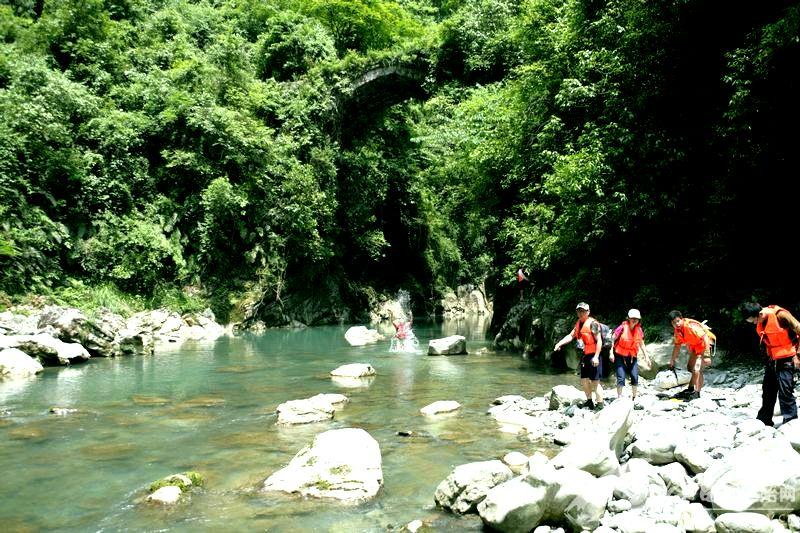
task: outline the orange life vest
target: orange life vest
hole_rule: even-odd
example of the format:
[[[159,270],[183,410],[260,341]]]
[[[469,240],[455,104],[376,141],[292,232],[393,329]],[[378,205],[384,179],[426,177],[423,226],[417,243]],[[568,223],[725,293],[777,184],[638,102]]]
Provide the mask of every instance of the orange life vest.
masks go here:
[[[680,337],[681,341],[675,344],[686,344],[689,350],[694,356],[703,353],[710,344],[710,340],[706,334],[705,329],[701,323],[693,319],[684,318],[683,323],[680,329],[675,328],[676,336]]]
[[[638,355],[639,345],[643,337],[643,331],[640,324],[637,324],[632,330],[628,321],[624,321],[622,324],[622,330],[615,344],[614,351],[618,354],[624,356],[631,356],[635,357]]]
[[[771,305],[761,310],[767,320],[760,319],[757,323],[756,328],[761,342],[765,344],[770,358],[774,360],[794,356],[797,352],[788,330],[780,326],[777,315],[777,312],[785,309],[778,306]]]
[[[580,338],[584,344],[584,354],[590,355],[594,355],[596,351],[596,339],[591,330],[591,325],[595,320],[591,317],[587,317],[581,328],[580,321],[576,322],[573,333],[576,338]]]

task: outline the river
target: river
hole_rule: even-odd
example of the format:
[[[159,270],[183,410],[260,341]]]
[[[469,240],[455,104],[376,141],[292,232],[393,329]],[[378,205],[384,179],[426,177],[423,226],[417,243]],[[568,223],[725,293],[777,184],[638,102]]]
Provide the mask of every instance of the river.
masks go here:
[[[398,529],[413,519],[427,520],[439,530],[481,529],[478,517],[458,517],[437,510],[432,499],[435,488],[457,464],[497,458],[512,450],[530,454],[539,448],[525,438],[505,432],[485,413],[493,399],[506,394],[541,395],[558,383],[577,384],[577,377],[558,373],[513,354],[475,353],[491,344],[484,339],[486,324],[453,322],[418,324],[414,328],[423,348],[428,340],[458,332],[467,336],[470,355],[443,357],[388,352],[389,342],[363,347],[349,347],[343,337],[346,327],[320,327],[301,330],[270,330],[263,334],[225,337],[213,342],[192,342],[160,351],[151,357],[96,359],[72,367],[48,368],[35,379],[0,383],[0,521],[4,531],[382,531]],[[288,463],[318,432],[341,427],[362,427],[379,442],[383,459],[384,486],[373,501],[354,507],[257,490],[265,478]],[[351,400],[330,422],[288,427],[276,427],[275,407],[280,403],[328,392],[345,393]],[[150,482],[189,469],[205,475],[206,488],[193,492],[188,500],[170,509],[142,503]],[[370,363],[378,373],[368,386],[347,389],[331,381],[328,373],[339,365],[357,362]],[[418,410],[435,400],[457,400],[463,405],[458,413],[427,419]],[[78,409],[74,414],[56,415],[48,412],[52,406]],[[398,431],[413,431],[421,436],[401,437]]]

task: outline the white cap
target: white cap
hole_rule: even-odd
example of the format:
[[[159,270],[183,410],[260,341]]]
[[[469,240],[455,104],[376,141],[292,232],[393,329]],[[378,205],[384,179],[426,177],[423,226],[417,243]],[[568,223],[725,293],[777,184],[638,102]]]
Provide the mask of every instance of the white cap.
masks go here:
[[[641,320],[641,315],[638,309],[629,309],[627,317],[629,318],[633,318]]]

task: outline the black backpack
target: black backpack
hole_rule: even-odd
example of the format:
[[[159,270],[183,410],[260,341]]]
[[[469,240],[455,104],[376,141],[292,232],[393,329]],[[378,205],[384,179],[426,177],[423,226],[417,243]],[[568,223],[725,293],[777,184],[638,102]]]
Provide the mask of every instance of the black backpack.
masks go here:
[[[602,342],[602,348],[605,349],[610,348],[613,344],[613,332],[610,327],[598,321],[600,327],[600,331]]]

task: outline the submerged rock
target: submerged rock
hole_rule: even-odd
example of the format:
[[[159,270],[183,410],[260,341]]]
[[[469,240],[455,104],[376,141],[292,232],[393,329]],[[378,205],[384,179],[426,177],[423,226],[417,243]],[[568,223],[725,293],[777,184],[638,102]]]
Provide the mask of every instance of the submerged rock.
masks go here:
[[[339,394],[320,394],[306,399],[289,401],[281,404],[277,407],[276,411],[278,415],[277,424],[285,425],[302,424],[329,420],[333,418],[335,411],[340,408],[349,400],[346,396]]]
[[[420,412],[426,415],[433,415],[455,411],[461,407],[461,404],[456,401],[449,401],[441,400],[432,403],[420,409]]]

